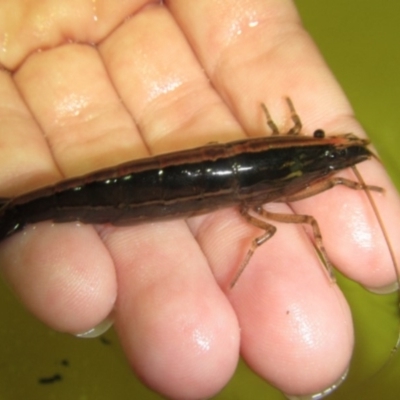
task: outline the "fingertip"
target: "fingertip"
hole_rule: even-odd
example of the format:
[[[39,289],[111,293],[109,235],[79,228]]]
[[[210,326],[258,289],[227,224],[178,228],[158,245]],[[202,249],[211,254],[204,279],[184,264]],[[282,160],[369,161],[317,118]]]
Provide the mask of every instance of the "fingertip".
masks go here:
[[[183,288],[180,294],[169,295],[154,308],[154,295],[141,296],[139,310],[133,305],[127,304],[120,310],[116,327],[126,354],[133,368],[147,385],[170,398],[182,398],[186,399],[209,398],[222,389],[233,375],[238,361],[239,347],[239,330],[236,319],[223,294],[206,288],[188,293]],[[149,304],[153,309],[149,310]]]
[[[93,228],[89,226],[79,226],[75,224],[58,224],[42,223],[35,226],[29,226],[20,234],[13,236],[2,245],[0,256],[3,274],[17,296],[36,317],[49,326],[58,331],[74,333],[87,331],[97,325],[108,316],[114,305],[116,297],[116,281],[113,263],[106,249]]]
[[[186,399],[208,398],[217,393],[228,382],[235,370],[238,361],[240,336],[237,319],[227,298],[216,283],[198,246],[183,223],[171,223],[159,224],[155,227],[147,226],[118,230],[108,242],[118,266],[119,293],[115,314],[115,325],[126,355],[133,369],[147,385],[169,398]],[[122,245],[127,239],[131,245],[129,249]],[[123,246],[125,251],[120,251]]]
[[[336,284],[330,282],[309,243],[298,243],[299,237],[304,236],[294,227],[281,227],[280,232],[285,239],[285,243],[291,243],[291,252],[276,236],[273,248],[261,247],[232,292],[231,298],[242,328],[242,354],[249,366],[266,380],[286,393],[306,394],[311,393],[318,393],[333,384],[348,366],[351,358],[354,343],[351,315],[347,302]]]

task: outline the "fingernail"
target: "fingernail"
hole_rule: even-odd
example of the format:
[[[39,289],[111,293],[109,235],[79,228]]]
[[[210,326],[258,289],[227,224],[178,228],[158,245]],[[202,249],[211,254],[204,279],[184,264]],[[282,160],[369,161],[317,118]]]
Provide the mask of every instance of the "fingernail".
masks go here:
[[[318,400],[322,399],[331,394],[346,380],[348,373],[348,368],[345,372],[333,385],[326,389],[316,394],[308,395],[299,395],[301,396],[290,395],[284,394],[287,399],[292,400]]]
[[[109,316],[99,324],[93,328],[85,332],[81,333],[75,334],[76,337],[83,338],[95,338],[100,336],[104,333],[113,325],[113,321],[112,317]]]
[[[366,287],[367,290],[373,293],[378,294],[389,294],[398,291],[399,287],[398,282],[394,282],[386,286],[378,288],[372,288]]]

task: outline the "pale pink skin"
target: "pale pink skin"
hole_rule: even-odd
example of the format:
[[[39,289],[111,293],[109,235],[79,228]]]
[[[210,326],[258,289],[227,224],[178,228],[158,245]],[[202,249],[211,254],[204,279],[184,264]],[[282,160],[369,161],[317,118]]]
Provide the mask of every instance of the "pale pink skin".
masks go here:
[[[278,125],[285,131],[291,124],[283,97],[289,95],[303,121],[306,134],[320,127],[331,133],[351,132],[364,136],[345,97],[302,25],[292,2],[285,0],[166,1],[164,6],[145,0],[91,2],[54,0],[46,2],[16,0],[0,7],[1,64],[14,74],[0,71],[1,128],[0,132],[1,196],[12,196],[34,188],[132,159],[168,151],[268,133],[259,103],[265,102]],[[277,235],[257,251],[233,291],[228,286],[250,243],[261,231],[248,225],[233,208],[191,219],[123,228],[43,222],[6,240],[1,246],[0,263],[4,276],[31,312],[54,329],[75,334],[91,329],[112,313],[120,340],[133,369],[148,386],[173,399],[210,398],[231,379],[240,353],[254,371],[288,394],[307,394],[319,392],[339,379],[349,365],[353,346],[353,330],[349,307],[337,286],[331,284],[318,261],[307,234],[298,226],[279,224]],[[292,205],[295,212],[312,214],[319,221],[328,255],[342,272],[368,287],[383,287],[395,281],[394,270],[375,218],[364,193],[340,187]],[[359,166],[366,182],[384,187],[387,193],[374,196],[399,259],[400,201],[382,167],[375,160]],[[286,204],[271,207],[278,212],[293,212]]]

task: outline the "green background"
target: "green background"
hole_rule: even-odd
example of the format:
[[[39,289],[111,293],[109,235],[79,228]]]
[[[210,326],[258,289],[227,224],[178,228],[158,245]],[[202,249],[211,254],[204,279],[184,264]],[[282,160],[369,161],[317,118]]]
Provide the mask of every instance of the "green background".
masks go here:
[[[297,0],[297,4],[306,27],[311,33],[353,105],[357,116],[369,133],[383,160],[396,184],[400,187],[399,169],[400,165],[397,142],[400,131],[399,109],[400,89],[400,2],[389,1]],[[40,324],[23,309],[0,281],[0,339],[2,344],[0,352],[0,400],[29,399],[83,400],[136,399],[152,400],[162,398],[140,384],[130,371],[120,349],[114,331],[109,332],[102,338],[91,340],[81,340],[65,335],[56,333]],[[345,292],[353,311],[356,334],[356,347],[348,379],[329,399],[351,399],[358,398],[366,400],[384,399],[388,400],[400,398],[400,354],[396,354],[387,362],[388,355],[397,339],[399,330],[399,315],[396,295],[379,296],[368,293],[354,283],[339,277],[339,283]],[[213,399],[285,399],[281,394],[248,370],[244,363],[240,363],[236,374],[228,386]],[[49,384],[39,384],[38,379],[56,375],[62,376],[62,380]]]

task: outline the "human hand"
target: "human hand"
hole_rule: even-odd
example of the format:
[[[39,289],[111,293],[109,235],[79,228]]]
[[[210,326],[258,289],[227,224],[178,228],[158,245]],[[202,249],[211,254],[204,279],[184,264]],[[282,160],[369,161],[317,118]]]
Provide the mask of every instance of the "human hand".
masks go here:
[[[303,121],[305,133],[322,127],[328,132],[362,132],[354,121],[348,103],[301,26],[290,1],[236,2],[167,2],[167,7],[110,4],[101,9],[67,6],[67,13],[61,13],[59,1],[51,12],[37,3],[22,21],[8,20],[9,39],[1,63],[15,74],[11,77],[2,72],[3,123],[1,136],[2,196],[9,196],[62,179],[147,155],[191,147],[215,141],[224,141],[268,132],[258,103],[265,102],[278,125],[290,122],[282,96],[290,95]],[[351,315],[342,295],[327,279],[306,236],[299,227],[278,225],[278,234],[258,250],[234,290],[226,289],[251,240],[260,232],[246,224],[232,208],[194,219],[127,228],[79,226],[72,224],[41,223],[6,241],[0,254],[3,273],[30,310],[54,329],[74,333],[85,332],[112,314],[123,347],[134,369],[148,385],[170,397],[187,398],[209,397],[221,388],[234,372],[239,352],[256,372],[289,394],[315,393],[337,381],[347,367],[352,351]],[[367,286],[384,286],[394,281],[394,273],[378,228],[363,194],[342,187],[292,205],[296,212],[314,215],[319,221],[329,256],[342,271]],[[397,244],[398,200],[382,169],[374,161],[361,166],[366,181],[388,189],[377,201],[393,242]],[[288,206],[280,205],[273,210],[292,212]]]

